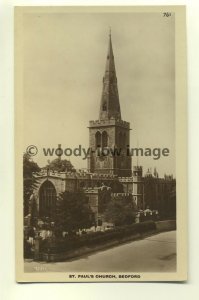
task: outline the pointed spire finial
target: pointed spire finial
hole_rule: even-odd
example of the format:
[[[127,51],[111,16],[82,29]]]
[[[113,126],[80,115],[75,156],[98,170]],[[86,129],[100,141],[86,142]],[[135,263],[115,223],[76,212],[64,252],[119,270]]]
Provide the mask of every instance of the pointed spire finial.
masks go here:
[[[103,88],[101,102],[99,119],[102,120],[100,119],[112,118],[121,119],[121,115],[119,99],[117,84],[117,80],[115,67],[113,51],[112,45],[111,34],[111,26],[109,29],[109,37],[108,50],[106,64],[105,70],[105,74],[103,78]]]
[[[137,154],[137,168],[139,165],[139,156]],[[139,149],[139,140],[137,138],[137,149]]]

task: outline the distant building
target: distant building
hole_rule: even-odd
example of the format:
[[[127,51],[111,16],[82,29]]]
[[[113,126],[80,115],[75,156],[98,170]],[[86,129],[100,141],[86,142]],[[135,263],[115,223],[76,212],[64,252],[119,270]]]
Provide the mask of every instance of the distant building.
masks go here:
[[[153,174],[148,170],[144,178],[144,189],[145,205],[146,209],[147,207],[153,210],[158,210],[159,213],[162,218],[175,217],[176,215],[176,181],[173,177],[172,175],[167,176],[166,174],[163,178],[159,178],[158,174],[156,170],[154,170],[154,174]]]

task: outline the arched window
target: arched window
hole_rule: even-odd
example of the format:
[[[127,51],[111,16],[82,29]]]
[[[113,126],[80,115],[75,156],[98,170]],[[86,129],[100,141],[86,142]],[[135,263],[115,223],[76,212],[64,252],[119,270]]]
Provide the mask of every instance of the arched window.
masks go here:
[[[108,145],[108,136],[106,131],[103,131],[102,136],[102,147],[107,147]]]
[[[56,196],[56,191],[54,185],[48,180],[44,182],[40,188],[39,195],[39,213],[40,217],[53,217],[55,212],[57,195]]]
[[[99,147],[101,147],[101,134],[98,130],[95,135],[95,144],[96,148]]]

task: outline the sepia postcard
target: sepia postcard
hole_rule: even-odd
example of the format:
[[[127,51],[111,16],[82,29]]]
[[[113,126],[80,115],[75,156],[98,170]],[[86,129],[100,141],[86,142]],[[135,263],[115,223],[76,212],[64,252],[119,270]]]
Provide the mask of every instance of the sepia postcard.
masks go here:
[[[186,87],[186,8],[182,6],[163,6],[51,7],[15,7],[15,106],[16,232],[16,282],[88,282],[187,281],[187,197],[186,134],[187,130]]]

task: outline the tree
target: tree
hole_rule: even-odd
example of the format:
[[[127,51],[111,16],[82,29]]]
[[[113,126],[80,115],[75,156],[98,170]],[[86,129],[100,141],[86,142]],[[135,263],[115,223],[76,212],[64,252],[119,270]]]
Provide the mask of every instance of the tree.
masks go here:
[[[35,177],[33,176],[33,172],[37,172],[36,173],[40,171],[40,167],[35,163],[27,153],[24,153],[23,158],[23,183],[24,201],[24,216],[28,214],[29,202],[30,197],[37,185],[37,181]]]
[[[112,192],[111,188],[104,187],[103,186],[99,192],[98,208],[98,212],[101,214],[103,214],[105,210],[106,209],[108,204],[111,200],[111,190]]]
[[[59,195],[56,205],[55,218],[55,235],[60,236],[64,230],[70,234],[80,229],[90,228],[94,223],[94,217],[85,194],[81,192],[76,192],[70,193],[72,192],[65,191]]]
[[[48,165],[46,167],[53,171],[63,172],[68,171],[75,171],[74,167],[73,166],[70,161],[66,160],[67,159],[62,160],[59,158],[57,158],[51,161],[48,161]]]
[[[132,198],[131,194],[130,196],[122,197],[114,199],[111,200],[108,204],[104,214],[105,220],[112,223],[116,226],[129,225],[133,223],[135,219],[135,207]]]

